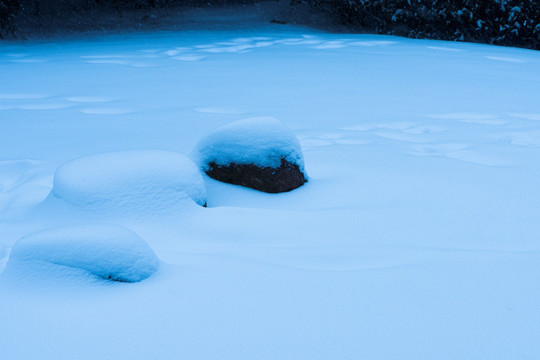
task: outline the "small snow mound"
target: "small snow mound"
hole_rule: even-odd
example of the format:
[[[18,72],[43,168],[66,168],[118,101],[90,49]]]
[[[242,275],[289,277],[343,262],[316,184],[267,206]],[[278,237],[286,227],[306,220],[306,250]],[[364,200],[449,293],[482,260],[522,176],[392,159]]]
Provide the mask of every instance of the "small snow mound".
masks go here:
[[[190,198],[200,205],[206,205],[206,192],[203,180],[199,170],[188,157],[174,152],[153,150],[136,150],[98,154],[85,157],[66,163],[58,168],[55,174],[52,194],[72,205],[84,207],[92,206],[119,207],[123,210],[134,209],[140,211],[144,209],[160,209],[172,206],[185,199]]]
[[[8,262],[17,261],[47,263],[85,270],[103,279],[124,282],[138,282],[147,278],[157,271],[159,264],[159,260],[146,242],[136,234],[125,228],[114,225],[87,225],[66,227],[47,230],[32,234],[22,238],[13,246],[10,257]]]
[[[240,164],[252,164],[262,167],[279,167],[282,159],[298,165],[304,172],[304,162],[301,147],[297,138],[288,127],[273,117],[254,117],[233,122],[220,127],[199,141],[190,155],[205,171],[209,169],[209,164],[213,162],[219,165]]]
[[[308,180],[305,173],[303,156],[299,140],[286,125],[271,117],[256,117],[238,121],[222,126],[198,142],[190,155],[207,175],[219,181],[248,187],[270,193],[277,193],[290,191],[304,184]]]

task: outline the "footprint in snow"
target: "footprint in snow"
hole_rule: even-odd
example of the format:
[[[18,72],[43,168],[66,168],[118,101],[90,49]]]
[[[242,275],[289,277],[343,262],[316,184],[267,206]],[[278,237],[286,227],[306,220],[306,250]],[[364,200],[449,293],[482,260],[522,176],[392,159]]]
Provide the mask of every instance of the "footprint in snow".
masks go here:
[[[380,129],[398,130],[402,130],[410,128],[417,124],[410,122],[387,122],[385,123],[364,123],[351,126],[342,127],[341,129],[349,131],[368,131]]]
[[[510,116],[522,119],[536,121],[540,121],[540,113],[511,113]]]
[[[177,49],[171,49],[173,50],[168,50],[163,52],[164,55],[171,57],[178,55],[185,52],[185,50]]]
[[[258,37],[253,38],[238,38],[231,41],[221,42],[210,44],[196,45],[195,49],[200,52],[213,53],[244,53],[256,48],[267,47],[276,44],[276,41],[274,41],[270,38]]]
[[[368,141],[361,140],[357,139],[347,138],[343,138],[341,139],[337,139],[334,141],[336,144],[345,145],[365,145],[371,143]]]
[[[0,275],[3,271],[4,270],[9,258],[10,247],[6,244],[1,244],[0,242]]]
[[[50,61],[50,59],[35,57],[34,58],[31,54],[23,53],[11,53],[5,55],[8,57],[8,61],[14,63],[41,63]]]
[[[39,99],[43,99],[48,98],[53,96],[48,94],[20,93],[0,93],[0,100],[4,99],[7,100],[18,100]]]
[[[498,142],[503,143],[514,145],[530,147],[540,147],[540,130],[529,130],[525,131],[519,131],[504,133],[502,134],[492,135],[491,138]]]
[[[176,48],[160,52],[160,56],[165,56],[174,60],[184,61],[191,62],[195,62],[201,60],[205,58],[205,56],[192,52],[197,49],[183,47],[178,47]]]
[[[410,122],[389,122],[385,123],[366,123],[340,128],[349,131],[355,131],[368,132],[379,137],[387,139],[413,143],[423,143],[431,139],[424,137],[427,135],[445,131],[447,128],[435,125],[420,125]]]
[[[410,143],[424,143],[430,140],[422,137],[417,134],[412,134],[406,133],[402,131],[397,131],[380,130],[372,133],[381,138],[398,141]]]
[[[112,98],[103,97],[97,96],[76,96],[74,97],[68,97],[67,100],[71,102],[78,103],[100,103],[109,102],[113,100]]]
[[[29,160],[22,160],[0,161],[0,210],[4,210],[10,208],[18,208],[37,203],[46,197],[51,187],[51,176],[44,168],[43,163],[39,161]]]
[[[262,41],[267,41],[272,39],[269,37],[247,37],[245,38],[236,38],[232,40],[232,42],[237,43],[244,43]]]
[[[10,62],[15,63],[43,63],[51,61],[49,59],[41,58],[21,58],[19,59],[11,59]]]
[[[251,44],[239,44],[241,45],[229,46],[214,46],[201,49],[199,50],[201,51],[211,53],[241,53],[251,49],[255,47]]]
[[[448,158],[462,161],[479,165],[490,166],[504,166],[508,165],[508,163],[494,156],[489,155],[477,150],[471,149],[465,149],[467,150],[456,151],[445,154]]]
[[[433,50],[451,52],[462,52],[465,50],[453,48],[448,47],[436,46],[426,46],[426,48]]]
[[[438,126],[432,125],[421,125],[419,126],[415,126],[408,128],[403,129],[402,131],[407,134],[416,135],[428,134],[441,132],[446,131],[446,128]]]
[[[197,108],[194,110],[200,113],[216,114],[233,115],[238,115],[245,114],[246,112],[239,109],[230,108],[212,107],[205,107],[201,108]]]
[[[65,109],[69,108],[73,106],[73,104],[62,102],[48,102],[44,103],[36,103],[20,105],[16,107],[17,109],[24,110],[58,110]]]
[[[93,96],[81,96],[69,97],[62,99],[49,99],[53,96],[38,94],[0,94],[0,99],[13,100],[8,106],[0,106],[0,110],[58,110],[70,108],[75,106],[75,104],[82,103],[100,103],[112,101],[112,99],[103,97]]]
[[[315,49],[319,49],[323,50],[328,49],[334,49],[343,48],[347,46],[348,45],[344,42],[346,41],[327,41],[319,45],[314,46],[313,48]]]
[[[185,54],[187,55],[182,55],[173,57],[172,59],[182,61],[190,62],[194,62],[199,61],[205,58],[205,56],[189,54]]]
[[[121,108],[86,108],[78,110],[82,113],[96,115],[118,115],[129,114],[135,112],[134,110]]]
[[[69,108],[73,106],[71,103],[54,101],[55,102],[46,102],[42,101],[34,102],[30,102],[16,101],[18,102],[13,102],[8,105],[0,105],[0,110],[57,110]],[[34,100],[32,99],[26,99],[29,100]]]
[[[143,49],[138,51],[144,54],[156,54],[160,52],[161,51],[163,50],[157,49]]]
[[[141,68],[153,67],[157,67],[162,66],[155,62],[151,62],[139,61],[140,56],[121,55],[116,55],[91,55],[81,56],[87,64],[103,64],[120,65]],[[145,58],[143,55],[143,59]]]
[[[133,57],[134,56],[123,54],[105,54],[101,55],[85,55],[79,56],[83,59],[97,60],[116,59],[132,59]]]
[[[115,115],[128,114],[134,112],[130,109],[118,108],[114,108],[100,107],[98,108],[85,108],[79,109],[79,112],[87,114],[102,115]],[[113,101],[112,98],[97,96],[75,96],[67,98],[67,100],[73,103],[84,104],[96,104],[105,103]]]
[[[289,45],[317,45],[323,43],[323,40],[322,40],[315,38],[288,38],[286,39],[278,40],[277,39],[276,44]]]
[[[358,46],[370,47],[374,47],[379,46],[379,47],[393,45],[398,43],[394,41],[354,41],[349,43],[349,45]]]
[[[304,139],[300,138],[299,140],[302,147],[320,147],[333,145],[334,143],[333,141],[321,139]]]
[[[416,156],[447,157],[447,158],[485,166],[502,166],[507,165],[501,159],[479,151],[470,147],[469,145],[461,143],[441,143],[439,144],[415,145],[411,147],[412,150],[407,152],[408,154]]]
[[[464,112],[462,113],[433,114],[428,115],[428,117],[434,119],[451,120],[455,120],[464,123],[469,123],[483,125],[504,125],[508,123],[498,116],[493,114],[473,113]]]
[[[491,60],[506,62],[515,63],[524,63],[528,62],[528,61],[524,59],[507,57],[493,56],[487,56],[485,57]]]
[[[6,54],[6,56],[14,58],[21,58],[29,56],[31,56],[27,53],[10,53]]]
[[[369,142],[359,139],[352,137],[347,133],[325,133],[321,134],[307,136],[299,136],[300,143],[304,147],[320,147],[333,145],[337,144],[344,145],[364,145],[369,143]]]
[[[157,67],[161,66],[159,64],[152,62],[144,62],[130,61],[119,59],[102,59],[100,60],[87,60],[86,62],[90,64],[106,64],[121,65],[139,68],[144,68]]]
[[[42,162],[31,160],[26,160],[22,160],[0,161],[0,192],[6,192],[11,190],[27,180],[34,170],[40,166]]]
[[[409,154],[420,156],[447,156],[450,152],[461,151],[469,148],[468,144],[458,143],[440,143],[442,144],[437,144],[415,145],[411,146],[412,151],[409,152]]]

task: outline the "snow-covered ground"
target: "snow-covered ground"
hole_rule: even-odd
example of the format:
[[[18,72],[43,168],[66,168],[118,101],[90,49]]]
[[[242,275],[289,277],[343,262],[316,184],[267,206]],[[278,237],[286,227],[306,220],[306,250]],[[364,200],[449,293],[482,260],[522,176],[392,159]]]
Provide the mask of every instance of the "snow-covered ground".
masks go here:
[[[540,350],[540,53],[528,50],[367,35],[335,35],[279,25],[240,31],[192,31],[114,36],[74,41],[0,44],[0,297],[0,359],[539,359]],[[201,138],[231,121],[260,116],[276,118],[292,129],[301,142],[309,183],[287,194],[267,194],[205,178],[207,209],[186,197],[172,205],[166,200],[151,209],[133,201],[87,208],[50,194],[56,169],[66,163],[92,154],[91,161],[75,161],[103,193],[131,190],[139,176],[158,186],[174,183],[177,153],[187,155]],[[91,233],[79,250],[70,234],[97,228],[120,230],[123,247],[114,256],[129,255],[129,241],[149,245],[161,262],[155,275],[136,283],[111,282],[92,275],[92,263],[82,266],[70,256],[98,256],[110,234]],[[114,169],[100,166],[100,159],[121,159],[125,150],[167,150],[158,167],[146,158],[137,170],[133,158]],[[29,238],[48,262],[17,261],[20,251],[8,262],[11,246],[27,235],[17,246],[27,250]],[[40,238],[63,257],[57,262],[39,247]],[[115,186],[99,181],[95,168]]]

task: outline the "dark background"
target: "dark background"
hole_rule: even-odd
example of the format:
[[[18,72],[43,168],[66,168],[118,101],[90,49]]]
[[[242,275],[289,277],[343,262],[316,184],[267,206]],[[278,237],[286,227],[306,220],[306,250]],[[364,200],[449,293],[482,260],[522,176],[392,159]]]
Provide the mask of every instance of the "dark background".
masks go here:
[[[328,31],[386,34],[418,38],[464,41],[540,49],[540,1],[534,0],[317,0],[205,0],[8,0],[0,0],[0,39],[18,39],[18,40],[67,36],[71,37],[89,33],[170,30],[192,28],[248,26],[250,22],[304,25]]]

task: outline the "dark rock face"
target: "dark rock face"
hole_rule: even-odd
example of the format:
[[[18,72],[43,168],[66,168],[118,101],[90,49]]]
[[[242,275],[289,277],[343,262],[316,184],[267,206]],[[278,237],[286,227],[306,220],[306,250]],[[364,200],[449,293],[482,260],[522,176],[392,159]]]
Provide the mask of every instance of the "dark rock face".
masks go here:
[[[298,165],[290,162],[282,157],[281,164],[278,168],[268,167],[262,167],[252,164],[237,164],[233,163],[226,165],[220,165],[214,162],[210,162],[205,174],[219,181],[251,188],[268,193],[276,193],[287,192],[297,188],[304,184],[307,180],[304,173],[300,169]]]

